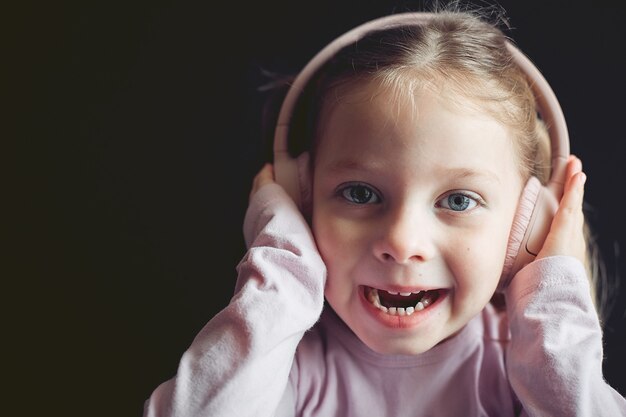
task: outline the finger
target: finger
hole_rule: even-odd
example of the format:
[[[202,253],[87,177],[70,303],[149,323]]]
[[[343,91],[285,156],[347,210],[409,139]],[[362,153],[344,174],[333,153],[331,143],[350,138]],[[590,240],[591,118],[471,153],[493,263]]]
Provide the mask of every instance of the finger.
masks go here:
[[[566,181],[577,173],[582,171],[582,162],[578,157],[574,155],[570,155],[568,159],[566,170]]]
[[[566,181],[562,198],[561,199],[557,213],[557,218],[560,210],[563,217],[567,217],[564,220],[569,222],[573,219],[577,218],[579,214],[582,215],[582,207],[584,195],[584,184],[586,180],[586,176],[582,171],[582,161],[574,155],[570,155],[566,169]]]
[[[582,217],[582,207],[584,195],[584,184],[586,180],[586,175],[582,172],[577,172],[570,176],[565,186],[564,193],[555,216],[555,221],[562,222],[566,225],[569,224],[573,226],[576,226],[580,217]]]
[[[539,257],[543,257],[555,255],[568,255],[576,257],[584,262],[585,250],[584,237],[583,233],[584,217],[582,208],[584,193],[584,184],[586,180],[586,176],[582,171],[575,172],[579,168],[571,165],[573,175],[568,178],[564,189],[564,193],[554,218],[548,235]]]
[[[274,174],[273,165],[267,162],[256,175],[254,179],[252,184],[252,188],[250,194],[250,198],[263,186],[270,183],[274,182]]]
[[[261,187],[266,184],[273,182],[274,180],[273,166],[267,162],[259,172],[256,176],[254,180],[254,188],[257,189]]]
[[[260,182],[272,182],[274,179],[274,172],[273,165],[269,163],[266,163],[262,168],[258,174],[257,177],[258,177]]]
[[[565,191],[560,205],[559,210],[569,215],[571,214],[577,216],[582,214],[583,204],[583,200],[585,192],[585,182],[587,181],[587,177],[584,172],[580,171],[570,177],[565,186]]]

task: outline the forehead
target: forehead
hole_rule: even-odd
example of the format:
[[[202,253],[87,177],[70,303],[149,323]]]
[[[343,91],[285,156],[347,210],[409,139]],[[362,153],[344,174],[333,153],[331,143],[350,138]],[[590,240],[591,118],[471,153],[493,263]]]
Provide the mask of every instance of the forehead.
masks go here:
[[[429,85],[417,88],[409,94],[381,87],[379,83],[370,82],[341,87],[326,100],[322,115],[315,161],[316,167],[335,167],[342,164],[352,165],[356,163],[382,166],[394,169],[411,165],[417,161],[423,166],[426,160],[433,167],[466,170],[488,169],[502,172],[509,171],[517,172],[519,164],[513,143],[513,136],[506,127],[469,100],[457,96],[451,98],[451,92],[440,87]]]

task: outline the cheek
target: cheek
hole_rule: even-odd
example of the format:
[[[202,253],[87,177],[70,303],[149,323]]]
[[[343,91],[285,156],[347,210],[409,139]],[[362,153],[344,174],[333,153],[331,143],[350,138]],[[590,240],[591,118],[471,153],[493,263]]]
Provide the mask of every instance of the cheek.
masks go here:
[[[341,234],[329,219],[318,215],[313,217],[312,229],[319,252],[327,268],[327,277],[325,289],[325,298],[337,313],[341,315],[342,307],[348,302],[348,281],[340,278],[346,276],[347,264],[345,261],[349,257],[349,253],[346,253],[345,235]]]
[[[345,268],[354,261],[367,239],[359,233],[358,228],[353,225],[330,216],[318,216],[313,218],[312,229],[319,251],[330,270],[342,265]]]
[[[363,265],[363,256],[366,246],[367,238],[360,233],[358,227],[352,223],[344,221],[334,216],[328,215],[319,209],[313,214],[312,229],[318,249],[328,271],[325,293],[328,300],[335,309],[339,308],[338,304],[345,303],[354,295],[352,290],[353,284],[351,279]]]
[[[338,247],[341,247],[340,241],[341,236],[335,233],[332,223],[327,216],[324,216],[324,213],[314,212],[312,220],[312,231],[319,250],[319,251],[326,262],[326,254],[331,253]]]
[[[496,287],[501,275],[506,253],[509,231],[503,223],[500,227],[495,227],[489,230],[466,239],[459,239],[453,247],[457,247],[456,251],[451,250],[450,255],[454,260],[452,264],[453,272],[457,279],[457,284],[469,291],[490,291]]]

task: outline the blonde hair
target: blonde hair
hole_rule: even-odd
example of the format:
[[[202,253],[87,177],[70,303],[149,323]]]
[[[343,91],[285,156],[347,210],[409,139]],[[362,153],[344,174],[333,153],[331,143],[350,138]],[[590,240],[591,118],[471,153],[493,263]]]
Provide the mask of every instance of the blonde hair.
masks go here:
[[[320,73],[317,81],[318,111],[340,100],[341,92],[365,81],[379,82],[381,87],[393,91],[398,99],[412,102],[413,94],[418,88],[433,87],[443,94],[447,92],[451,99],[465,106],[472,103],[479,109],[486,112],[510,129],[515,138],[515,145],[520,161],[520,174],[525,181],[531,176],[536,176],[543,182],[547,181],[550,167],[549,138],[545,127],[537,115],[534,95],[523,72],[519,69],[505,45],[506,38],[501,30],[472,13],[444,11],[436,13],[427,23],[373,32],[338,54]]]
[[[452,10],[445,10],[436,12],[426,23],[372,32],[341,51],[318,71],[301,96],[292,120],[289,143],[294,154],[308,149],[314,162],[317,138],[324,126],[320,121],[328,107],[340,101],[343,91],[348,91],[366,82],[378,82],[380,86],[395,93],[397,105],[412,102],[416,89],[434,87],[440,93],[449,95],[452,101],[464,106],[473,105],[510,129],[514,139],[513,144],[520,162],[519,173],[524,181],[535,175],[544,185],[550,176],[550,141],[547,129],[537,114],[535,98],[526,77],[516,64],[505,45],[508,38],[497,26],[484,20],[478,12]],[[587,268],[596,309],[601,312],[596,299],[596,288],[600,270],[598,252],[586,225],[585,230],[589,246]]]

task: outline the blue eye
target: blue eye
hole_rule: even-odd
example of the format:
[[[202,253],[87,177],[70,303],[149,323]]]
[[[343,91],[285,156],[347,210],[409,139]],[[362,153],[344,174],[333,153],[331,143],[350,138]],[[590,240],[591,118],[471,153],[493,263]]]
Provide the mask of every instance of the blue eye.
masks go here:
[[[367,204],[371,204],[380,202],[380,199],[377,193],[369,187],[365,185],[359,184],[354,185],[350,185],[342,188],[340,192],[341,196],[352,203],[360,205]]]
[[[474,208],[478,204],[476,199],[465,194],[459,192],[450,194],[439,201],[439,205],[444,208],[454,211],[461,212],[470,209]]]

